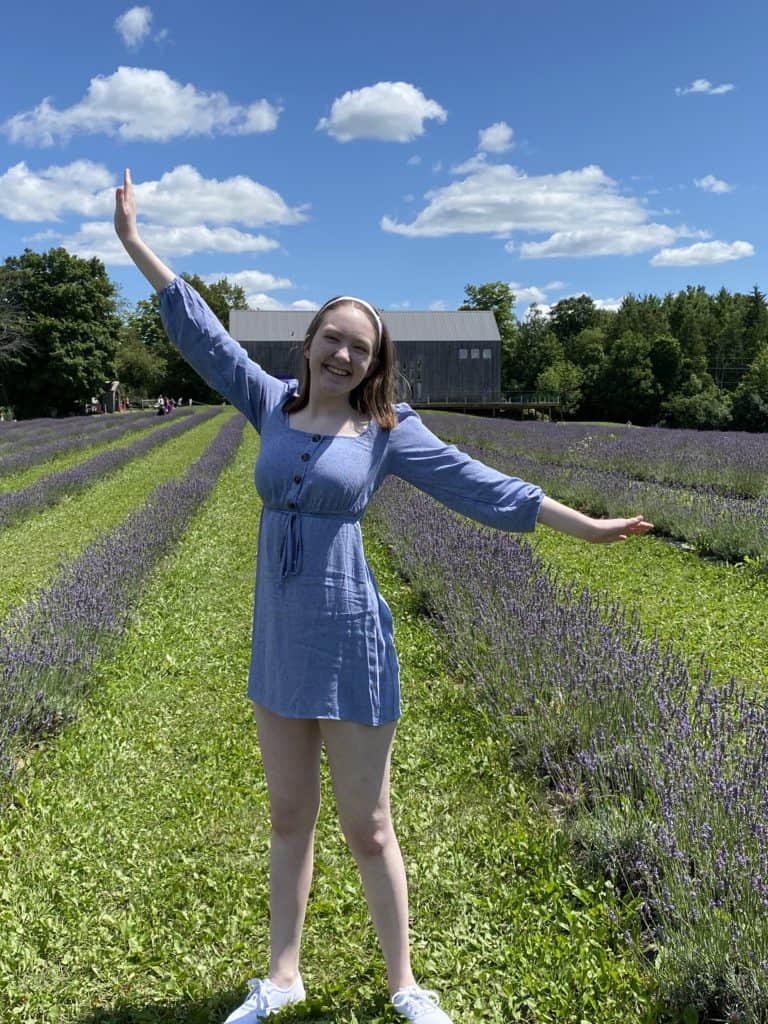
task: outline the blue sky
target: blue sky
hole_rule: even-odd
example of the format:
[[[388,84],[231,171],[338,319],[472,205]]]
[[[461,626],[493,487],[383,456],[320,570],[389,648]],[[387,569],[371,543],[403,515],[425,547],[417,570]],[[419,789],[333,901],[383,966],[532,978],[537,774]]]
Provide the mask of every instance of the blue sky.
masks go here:
[[[311,308],[335,293],[358,294],[385,309],[455,309],[468,282],[509,281],[519,296],[518,311],[584,292],[610,307],[628,292],[661,294],[693,284],[746,292],[756,283],[768,291],[766,141],[768,5],[738,0],[726,6],[649,0],[645,4],[546,2],[530,5],[470,0],[256,4],[167,0],[138,5],[77,0],[65,5],[31,0],[4,9],[0,106],[0,257],[62,244],[82,256],[100,255],[129,304],[149,295],[149,287],[125,258],[111,230],[113,196],[124,166],[132,167],[144,235],[174,269],[241,282],[254,308]]]

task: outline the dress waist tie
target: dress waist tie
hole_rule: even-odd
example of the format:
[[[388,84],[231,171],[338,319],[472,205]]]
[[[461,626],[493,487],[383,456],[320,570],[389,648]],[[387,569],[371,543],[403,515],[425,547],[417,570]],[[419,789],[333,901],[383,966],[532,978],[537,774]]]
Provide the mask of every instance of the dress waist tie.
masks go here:
[[[308,512],[280,507],[264,506],[274,512],[280,513],[284,518],[285,522],[280,551],[281,578],[285,579],[289,575],[297,575],[301,573],[303,560],[303,547],[301,521],[304,517],[335,519],[346,522],[358,522],[362,517],[362,513],[356,514]]]

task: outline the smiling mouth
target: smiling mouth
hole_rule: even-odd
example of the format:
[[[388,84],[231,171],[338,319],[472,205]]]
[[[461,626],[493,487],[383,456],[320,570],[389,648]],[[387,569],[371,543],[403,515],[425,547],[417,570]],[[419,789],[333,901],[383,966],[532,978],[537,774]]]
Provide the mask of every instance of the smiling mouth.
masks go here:
[[[323,368],[327,371],[336,376],[343,377],[350,376],[349,371],[340,370],[327,365]]]

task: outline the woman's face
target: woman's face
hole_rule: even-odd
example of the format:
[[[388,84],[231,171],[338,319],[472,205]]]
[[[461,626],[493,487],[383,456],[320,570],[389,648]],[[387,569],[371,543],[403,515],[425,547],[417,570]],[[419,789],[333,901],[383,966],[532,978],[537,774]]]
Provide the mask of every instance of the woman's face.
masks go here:
[[[328,310],[305,352],[308,357],[312,388],[337,395],[352,392],[366,377],[376,364],[374,356],[377,342],[376,331],[368,316],[355,306],[348,304],[339,304]]]

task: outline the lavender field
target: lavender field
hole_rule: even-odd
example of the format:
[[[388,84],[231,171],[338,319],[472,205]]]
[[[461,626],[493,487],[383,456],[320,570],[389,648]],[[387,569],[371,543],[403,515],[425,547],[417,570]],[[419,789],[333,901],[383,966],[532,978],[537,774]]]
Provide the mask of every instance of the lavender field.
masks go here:
[[[600,923],[601,961],[577,970],[596,972],[586,1006],[574,994],[585,982],[522,1002],[523,978],[501,999],[506,1014],[477,1020],[688,1022],[768,1022],[768,700],[754,678],[749,695],[739,678],[715,684],[718,649],[691,650],[680,636],[664,642],[641,629],[642,609],[610,598],[617,563],[605,560],[605,584],[599,596],[569,581],[554,559],[544,561],[526,541],[469,523],[398,480],[387,480],[368,511],[367,524],[438,637],[462,705],[451,709],[493,739],[494,789],[505,794],[516,779],[531,780],[584,878],[579,897],[590,930]],[[185,474],[160,485],[117,525],[112,525],[0,618],[0,765],[4,798],[0,815],[14,811],[33,747],[50,745],[78,716],[91,687],[109,666],[151,576],[175,550],[241,445],[244,421],[216,409],[159,423],[137,441],[129,441],[132,426],[77,424],[57,437],[50,423],[0,429],[0,458],[30,465],[56,451],[82,452],[76,465],[0,495],[0,533],[31,524],[57,503],[76,500],[106,474],[141,459],[175,437],[179,445],[201,428],[217,432],[201,457],[190,458]],[[430,413],[423,418],[432,431],[503,471],[541,484],[547,493],[596,514],[644,513],[665,536],[684,541],[695,572],[675,599],[693,610],[703,607],[704,583],[694,578],[701,553],[743,565],[751,601],[768,603],[762,583],[768,539],[768,438],[742,435],[512,423]],[[173,625],[180,639],[167,654],[171,672],[191,634],[205,636],[207,626],[182,602],[184,618]],[[629,1012],[639,990],[618,960],[629,955],[648,986],[646,1006]],[[253,546],[232,577],[249,587]],[[404,664],[430,661],[435,653],[426,647],[409,652]],[[89,446],[99,433],[108,447],[89,459]],[[245,657],[247,637],[238,637],[231,656]],[[552,945],[528,954],[549,964]],[[253,518],[241,495],[235,516]],[[409,644],[407,616],[396,635]],[[611,935],[621,920],[621,950]],[[217,764],[220,751],[197,755]],[[510,842],[501,832],[499,858]]]
[[[661,533],[692,545],[702,553],[734,561],[768,556],[768,436],[760,434],[709,432],[630,427],[619,428],[482,419],[452,414],[430,413],[426,420],[435,433],[503,472],[539,483],[549,495],[597,516],[627,515],[640,508]]]

